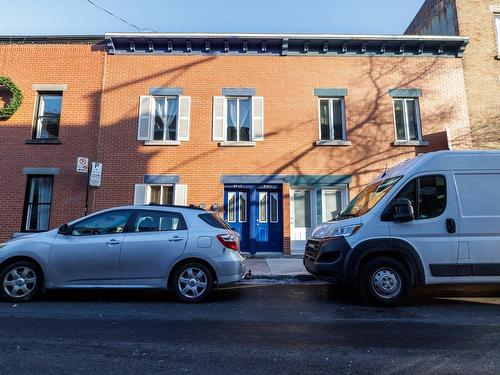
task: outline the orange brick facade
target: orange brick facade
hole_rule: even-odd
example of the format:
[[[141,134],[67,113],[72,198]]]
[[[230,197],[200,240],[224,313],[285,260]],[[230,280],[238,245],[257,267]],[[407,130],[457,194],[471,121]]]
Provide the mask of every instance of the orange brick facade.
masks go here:
[[[500,99],[498,94],[500,90],[500,61],[494,19],[495,15],[500,15],[500,0],[428,0],[424,4],[405,34],[433,35],[460,35],[470,37],[470,42],[464,53],[463,64],[465,85],[473,146],[480,149],[500,149]]]
[[[3,241],[20,230],[26,185],[25,167],[57,167],[61,171],[54,179],[53,202],[50,223],[51,228],[83,214],[86,179],[75,171],[77,156],[85,156],[104,164],[103,185],[90,191],[90,212],[113,206],[133,203],[134,185],[143,183],[144,175],[179,175],[180,183],[188,185],[187,201],[192,204],[223,205],[224,185],[219,181],[223,175],[351,175],[349,191],[351,197],[387,167],[420,153],[448,148],[448,139],[458,147],[470,147],[468,117],[461,58],[444,57],[333,56],[329,57],[285,56],[180,56],[110,55],[99,44],[51,45],[44,44],[12,45],[0,45],[0,75],[9,76],[22,90],[25,99],[18,112],[8,120],[0,122],[2,179],[0,200],[4,213],[0,220],[0,237]],[[252,87],[264,100],[264,140],[253,147],[223,147],[212,139],[212,122],[213,100],[225,87]],[[149,87],[179,87],[191,100],[189,140],[177,146],[149,146],[137,140],[139,97],[148,94]],[[61,144],[34,145],[25,143],[32,131],[36,94],[31,85],[39,83],[68,84],[63,96],[60,135]],[[319,146],[318,101],[313,89],[330,87],[347,88],[349,94],[345,98],[347,140],[352,142],[351,146]],[[396,146],[393,104],[389,91],[394,88],[415,88],[423,91],[419,101],[423,139],[430,144],[424,147]],[[283,250],[290,253],[290,184],[283,185]]]

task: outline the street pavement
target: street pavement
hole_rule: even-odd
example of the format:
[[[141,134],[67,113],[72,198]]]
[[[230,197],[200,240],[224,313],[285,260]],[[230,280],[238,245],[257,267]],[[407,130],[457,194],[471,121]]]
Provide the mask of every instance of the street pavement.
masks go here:
[[[207,302],[197,305],[183,304],[159,291],[96,291],[52,292],[31,303],[19,304],[0,302],[0,371],[4,374],[151,374],[155,373],[226,374],[364,374],[458,374],[500,374],[500,285],[471,288],[426,288],[415,291],[405,306],[391,309],[365,306],[348,292],[320,283],[292,285],[257,284],[253,283],[216,290]]]

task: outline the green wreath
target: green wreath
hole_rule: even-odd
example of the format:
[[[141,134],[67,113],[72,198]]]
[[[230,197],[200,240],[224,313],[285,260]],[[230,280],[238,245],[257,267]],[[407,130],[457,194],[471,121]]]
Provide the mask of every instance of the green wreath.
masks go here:
[[[23,97],[22,93],[18,87],[14,83],[12,80],[6,77],[0,77],[0,86],[3,86],[9,90],[11,94],[11,98],[8,104],[4,107],[0,109],[0,119],[7,119],[11,117],[18,109],[22,103]]]

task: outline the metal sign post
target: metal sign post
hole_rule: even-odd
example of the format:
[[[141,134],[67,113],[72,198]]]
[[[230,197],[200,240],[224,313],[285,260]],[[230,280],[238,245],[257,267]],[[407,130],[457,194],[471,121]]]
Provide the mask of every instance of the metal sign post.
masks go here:
[[[91,162],[91,168],[89,168],[89,159],[84,157],[77,157],[77,167],[76,169],[78,173],[87,173],[86,184],[86,192],[85,201],[84,216],[88,215],[88,207],[89,187],[100,187],[102,182],[102,164],[97,162]]]

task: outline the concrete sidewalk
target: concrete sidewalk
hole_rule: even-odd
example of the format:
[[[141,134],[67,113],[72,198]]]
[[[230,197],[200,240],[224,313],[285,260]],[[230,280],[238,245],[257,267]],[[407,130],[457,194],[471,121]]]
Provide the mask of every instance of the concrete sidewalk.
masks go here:
[[[303,264],[302,257],[289,257],[285,256],[268,258],[269,257],[247,257],[245,262],[247,267],[247,275],[251,278],[290,278],[313,279],[314,277],[307,272]]]

